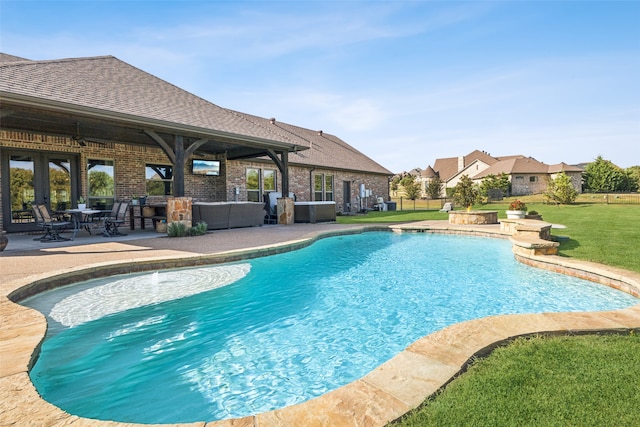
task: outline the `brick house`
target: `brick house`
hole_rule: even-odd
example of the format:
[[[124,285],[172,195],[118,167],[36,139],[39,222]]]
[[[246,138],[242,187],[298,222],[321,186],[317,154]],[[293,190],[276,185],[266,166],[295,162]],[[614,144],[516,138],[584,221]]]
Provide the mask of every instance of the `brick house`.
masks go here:
[[[422,180],[427,181],[437,175],[444,183],[445,188],[453,188],[460,180],[463,175],[467,175],[475,182],[479,183],[485,178],[490,175],[498,176],[503,173],[507,174],[511,183],[511,195],[517,196],[541,193],[546,190],[548,180],[553,179],[562,172],[570,177],[574,187],[578,192],[582,193],[582,168],[562,163],[554,165],[548,165],[533,158],[520,155],[494,157],[483,151],[476,150],[464,156],[436,159],[433,168],[427,167],[428,174],[423,175]]]
[[[32,230],[31,203],[48,203],[53,209],[75,207],[79,197],[85,198],[89,206],[107,208],[116,200],[130,200],[136,196],[147,196],[150,201],[162,201],[171,196],[191,197],[195,201],[263,201],[267,192],[294,193],[297,201],[335,200],[338,213],[372,206],[375,198],[360,198],[360,188],[366,188],[370,194],[388,199],[388,180],[391,172],[333,135],[222,108],[111,56],[35,61],[0,53],[0,228],[9,232]],[[193,160],[208,165],[210,174],[199,174]]]

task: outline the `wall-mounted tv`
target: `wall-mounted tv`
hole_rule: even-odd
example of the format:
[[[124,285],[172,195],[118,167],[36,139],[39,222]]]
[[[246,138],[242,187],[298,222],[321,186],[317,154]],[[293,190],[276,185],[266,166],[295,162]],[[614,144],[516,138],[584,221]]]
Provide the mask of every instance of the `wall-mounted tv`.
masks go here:
[[[220,172],[220,161],[212,160],[192,159],[192,173],[195,175],[218,176]]]

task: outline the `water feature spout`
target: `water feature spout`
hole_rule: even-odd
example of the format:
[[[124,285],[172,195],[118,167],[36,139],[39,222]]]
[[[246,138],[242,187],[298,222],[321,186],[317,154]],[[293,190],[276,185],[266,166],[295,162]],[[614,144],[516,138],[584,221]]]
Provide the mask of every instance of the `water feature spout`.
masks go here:
[[[151,284],[154,288],[155,287],[159,284],[159,272],[157,271],[151,275]]]

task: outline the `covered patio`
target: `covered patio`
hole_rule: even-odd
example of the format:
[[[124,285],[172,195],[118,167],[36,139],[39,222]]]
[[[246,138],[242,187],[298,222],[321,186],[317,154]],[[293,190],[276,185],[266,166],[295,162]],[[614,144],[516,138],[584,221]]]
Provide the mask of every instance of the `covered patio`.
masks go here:
[[[225,178],[227,160],[270,158],[280,174],[283,194],[289,194],[289,177],[288,154],[309,148],[281,133],[252,121],[250,117],[219,107],[111,56],[51,61],[25,61],[0,67],[0,92],[3,141],[26,140],[31,142],[17,146],[0,144],[0,153],[5,152],[2,157],[2,186],[0,193],[3,208],[0,228],[10,232],[30,230],[29,206],[12,207],[10,179],[10,153],[23,153],[27,150],[44,150],[43,166],[35,166],[34,203],[50,203],[46,162],[62,167],[71,179],[65,200],[74,207],[80,197],[87,197],[86,165],[88,156],[95,158],[114,156],[107,153],[117,145],[127,159],[142,156],[146,149],[160,149],[172,167],[171,196],[177,197],[190,196],[194,190],[185,188],[185,174],[189,172],[190,159],[211,159],[221,162],[221,179]],[[127,175],[130,166],[123,165],[116,175],[116,200],[125,200],[135,195],[136,178]],[[217,200],[211,194],[206,201],[226,201],[234,189],[227,188],[228,182],[218,184],[222,191],[216,190]],[[64,153],[70,160],[62,163],[50,156]],[[48,146],[41,143],[42,134],[54,138]]]

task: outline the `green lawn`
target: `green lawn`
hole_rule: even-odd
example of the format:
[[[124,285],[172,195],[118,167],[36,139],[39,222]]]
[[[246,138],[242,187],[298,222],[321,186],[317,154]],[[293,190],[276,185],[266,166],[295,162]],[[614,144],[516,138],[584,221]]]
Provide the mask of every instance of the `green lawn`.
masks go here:
[[[573,337],[537,337],[517,340],[505,347],[498,348],[488,357],[474,361],[468,371],[453,381],[443,391],[392,425],[404,427],[432,426],[640,426],[640,356],[640,336],[632,333],[624,335],[600,335]],[[560,243],[560,256],[598,262],[640,272],[640,205],[614,205],[582,204],[556,206],[527,202],[529,210],[537,210],[547,222],[567,226],[553,232],[571,238]],[[338,217],[338,223],[385,223],[447,218],[447,214],[436,211],[418,211],[370,212],[365,215]],[[500,218],[505,218],[506,203],[478,206],[474,209],[498,210]]]
[[[405,427],[443,426],[640,426],[640,393],[638,389],[640,378],[640,336],[636,334],[623,335],[578,336],[519,339],[505,347],[497,348],[489,357],[475,361],[466,373],[457,378],[438,395],[393,425]]]

